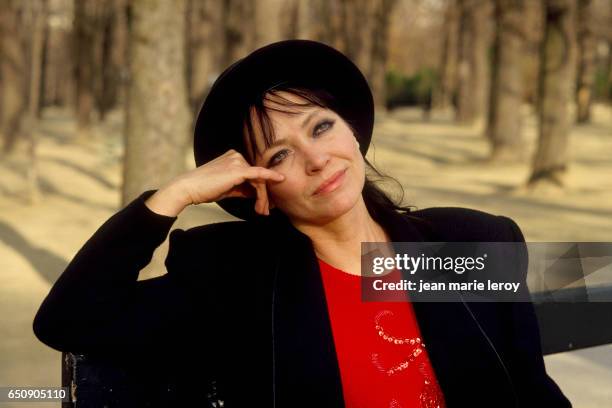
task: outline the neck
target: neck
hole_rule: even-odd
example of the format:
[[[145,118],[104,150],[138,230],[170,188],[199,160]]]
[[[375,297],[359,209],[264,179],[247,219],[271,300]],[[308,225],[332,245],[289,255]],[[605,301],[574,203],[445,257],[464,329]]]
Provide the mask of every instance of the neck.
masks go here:
[[[295,227],[311,239],[317,257],[330,264],[349,273],[349,269],[354,271],[361,259],[361,242],[388,242],[389,238],[383,228],[372,218],[367,209],[364,202],[361,198],[356,205],[348,212],[327,223],[319,225],[307,224],[299,224]]]

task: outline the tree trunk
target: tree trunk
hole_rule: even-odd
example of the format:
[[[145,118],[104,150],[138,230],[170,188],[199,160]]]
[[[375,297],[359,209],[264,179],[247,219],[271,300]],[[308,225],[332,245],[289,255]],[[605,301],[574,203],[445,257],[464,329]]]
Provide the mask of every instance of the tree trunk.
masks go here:
[[[257,34],[257,43],[254,47],[258,48],[273,42],[279,41],[284,38],[281,32],[282,27],[281,22],[281,14],[283,11],[283,5],[288,2],[285,0],[258,0],[255,9],[255,14]]]
[[[578,48],[578,69],[576,95],[577,123],[584,123],[590,120],[591,103],[596,69],[596,39],[593,31],[592,20],[592,0],[578,0],[577,38]]]
[[[371,36],[372,40],[371,57],[371,62],[368,77],[373,94],[375,104],[378,109],[386,109],[386,73],[388,56],[389,32],[389,23],[392,10],[396,3],[396,0],[378,0],[374,3],[373,16],[373,22]]]
[[[544,39],[541,51],[539,102],[539,139],[536,153],[534,157],[531,176],[528,182],[530,186],[544,181],[559,186],[563,186],[563,176],[566,172],[568,159],[568,138],[570,123],[568,116],[569,106],[572,100],[572,86],[574,77],[575,51],[575,0],[546,0],[546,22]]]
[[[608,52],[606,64],[606,69],[604,72],[606,73],[605,90],[605,95],[607,100],[610,101],[612,100],[612,38],[608,42]]]
[[[490,30],[491,4],[489,0],[461,0],[459,4],[461,12],[460,21],[458,96],[457,105],[457,121],[464,123],[472,123],[485,118],[487,114],[487,98],[489,86],[489,70],[488,51],[490,40]]]
[[[75,99],[75,65],[73,47],[73,30],[72,25],[73,3],[66,1],[62,2],[52,1],[48,3],[49,20],[48,25],[48,34],[46,41],[45,56],[46,56],[43,75],[44,88],[42,105],[76,106]]]
[[[283,2],[279,11],[280,15],[280,33],[283,38],[288,39],[292,39],[299,38],[299,0],[287,0]]]
[[[121,67],[125,64],[126,58],[125,52],[126,20],[127,5],[125,0],[113,0],[110,5],[106,6],[102,4],[96,9],[96,15],[92,16],[95,22],[94,39],[95,47],[93,71],[94,95],[95,104],[100,120],[104,120],[107,113],[116,105],[119,100],[122,86]]]
[[[128,57],[128,18],[129,0],[115,0],[114,5],[116,12],[113,22],[112,31],[112,38],[111,43],[113,44],[110,58],[116,70],[114,73],[116,76],[116,98],[115,102],[117,105],[125,103],[126,99],[127,78],[129,74],[127,65]]]
[[[28,111],[25,122],[24,131],[29,143],[28,152],[29,160],[29,164],[27,168],[27,176],[28,196],[30,204],[36,204],[39,200],[38,175],[37,142],[38,116],[40,104],[42,86],[41,88],[43,57],[44,37],[47,18],[46,0],[28,0],[26,3],[26,25],[28,34],[27,47],[29,54],[28,63],[29,67],[28,78],[29,87],[28,92]]]
[[[370,71],[372,52],[372,26],[374,22],[374,9],[375,3],[367,0],[340,0],[340,17],[339,28],[340,44],[339,49],[359,67],[366,76]]]
[[[339,46],[340,28],[339,23],[340,5],[338,1],[334,0],[314,0],[311,5],[311,23],[312,28],[310,38],[314,40],[322,42],[334,47]]]
[[[397,0],[338,0],[325,2],[316,0],[310,8],[302,7],[300,13],[308,13],[310,21],[308,37],[324,42],[336,47],[355,63],[367,78],[374,95],[376,105],[380,108],[385,109],[385,78],[388,56],[389,26],[391,14]],[[306,3],[301,0],[301,4]]]
[[[129,59],[130,73],[126,109],[126,131],[122,197],[123,204],[127,203],[146,189],[158,188],[164,183],[184,171],[185,165],[184,149],[190,138],[190,121],[185,75],[185,1],[147,0],[133,0],[131,6],[131,24],[129,32]]]
[[[24,5],[21,1],[13,0],[4,3],[0,10],[0,76],[1,80],[0,95],[0,134],[3,140],[3,152],[8,153],[14,150],[18,138],[21,132],[23,118],[27,108],[27,61],[26,48],[20,30],[23,23]]]
[[[253,50],[258,42],[255,20],[255,12],[256,2],[253,0],[224,0],[222,9],[223,45],[224,52],[221,65],[226,67],[243,57]]]
[[[272,3],[276,3],[280,0],[259,0],[258,5],[262,10],[258,12],[263,20],[267,15],[269,22],[275,26],[271,29],[260,24],[261,29],[278,33],[282,38],[291,39],[295,38],[316,40],[341,49],[340,41],[341,35],[341,15],[345,1],[341,0],[284,0],[277,6],[278,10],[273,15],[271,10],[266,10],[265,7],[270,7]],[[277,17],[279,22],[275,24]]]
[[[444,38],[440,68],[440,78],[433,96],[433,105],[437,108],[442,109],[451,106],[456,85],[457,79],[457,69],[459,26],[459,13],[457,0],[448,0],[445,12],[444,23]]]
[[[524,49],[524,53],[521,59],[521,68],[522,66],[524,100],[534,106],[537,106],[538,89],[539,87],[538,80],[540,64],[540,53],[544,32],[544,1],[525,1],[524,6],[524,19],[522,23],[523,31],[525,35]]]
[[[76,89],[76,102],[77,130],[80,136],[84,136],[88,134],[91,120],[91,116],[94,105],[94,78],[93,74],[94,64],[95,29],[96,25],[94,16],[96,0],[75,0],[74,5],[74,51],[75,67]]]
[[[295,10],[296,16],[296,20],[295,37],[301,39],[309,39],[311,36],[312,27],[311,4],[311,0],[296,0]]]
[[[494,43],[489,113],[487,127],[487,135],[490,141],[491,151],[490,159],[496,161],[520,161],[523,156],[525,142],[522,136],[521,123],[521,110],[523,91],[522,85],[521,58],[523,53],[524,37],[521,24],[524,16],[524,0],[496,0],[495,15],[497,25]]]
[[[222,3],[214,1],[189,0],[187,4],[187,36],[188,40],[187,55],[187,74],[190,105],[193,113],[197,114],[213,80],[219,74],[221,69],[226,68],[221,66],[222,53],[223,47],[219,46],[223,41],[223,32],[221,24],[222,16]]]

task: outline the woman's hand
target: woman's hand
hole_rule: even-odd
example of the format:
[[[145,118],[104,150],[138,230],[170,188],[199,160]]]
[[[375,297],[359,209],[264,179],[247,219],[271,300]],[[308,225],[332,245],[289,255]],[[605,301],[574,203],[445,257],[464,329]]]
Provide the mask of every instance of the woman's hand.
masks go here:
[[[215,202],[227,197],[256,197],[255,211],[260,214],[269,214],[269,203],[266,186],[266,182],[279,182],[284,180],[284,176],[278,172],[262,167],[251,166],[239,152],[232,149],[222,155],[195,169],[178,176],[147,199],[146,204],[151,210],[157,213],[169,216],[177,216],[185,207],[202,203]]]

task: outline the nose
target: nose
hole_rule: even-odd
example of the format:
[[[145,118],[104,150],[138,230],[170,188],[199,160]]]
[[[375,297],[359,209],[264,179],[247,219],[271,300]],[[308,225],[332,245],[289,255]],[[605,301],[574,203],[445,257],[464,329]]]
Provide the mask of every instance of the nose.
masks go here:
[[[303,152],[305,161],[305,165],[307,174],[312,175],[317,173],[324,169],[328,162],[329,162],[330,156],[325,150],[315,144],[309,144],[303,147]]]

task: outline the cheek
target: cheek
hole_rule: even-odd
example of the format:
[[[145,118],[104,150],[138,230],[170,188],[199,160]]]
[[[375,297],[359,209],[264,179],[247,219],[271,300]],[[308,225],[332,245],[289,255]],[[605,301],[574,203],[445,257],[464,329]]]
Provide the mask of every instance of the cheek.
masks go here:
[[[294,202],[298,199],[303,195],[303,190],[297,182],[291,178],[291,176],[286,175],[286,179],[281,183],[276,185],[268,190],[270,196],[274,201],[276,205],[280,207],[284,207],[286,203]]]

